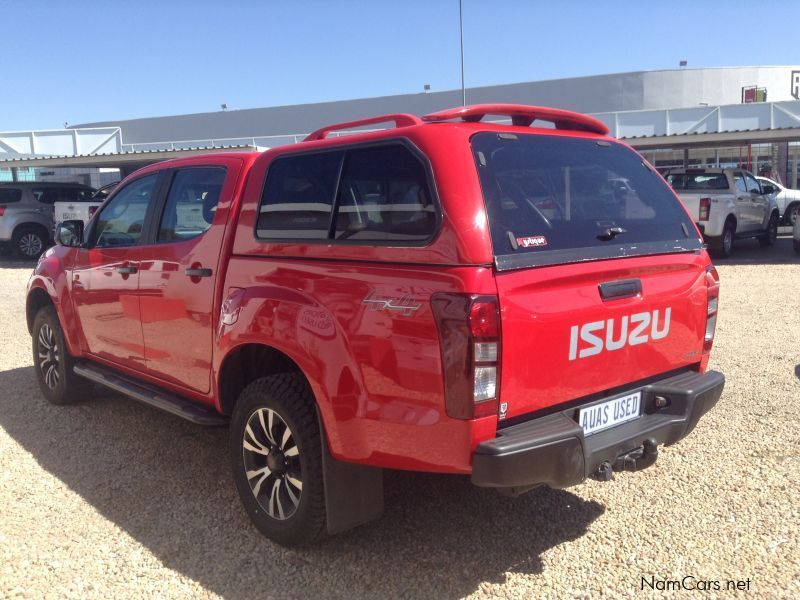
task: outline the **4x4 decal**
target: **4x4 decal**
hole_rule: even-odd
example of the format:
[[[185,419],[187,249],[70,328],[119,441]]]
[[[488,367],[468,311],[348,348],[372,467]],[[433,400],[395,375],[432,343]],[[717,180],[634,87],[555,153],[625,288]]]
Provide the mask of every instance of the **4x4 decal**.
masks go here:
[[[366,297],[362,302],[362,304],[370,307],[374,311],[382,310],[399,311],[402,316],[411,316],[421,308],[421,304],[415,301],[413,297],[406,295],[399,298],[394,298],[382,297],[373,293]]]

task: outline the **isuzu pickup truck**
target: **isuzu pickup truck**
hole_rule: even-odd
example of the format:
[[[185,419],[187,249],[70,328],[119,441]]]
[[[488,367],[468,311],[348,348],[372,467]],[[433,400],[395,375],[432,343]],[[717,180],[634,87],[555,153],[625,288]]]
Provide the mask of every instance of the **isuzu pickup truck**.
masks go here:
[[[776,202],[775,189],[763,190],[758,180],[750,172],[737,169],[703,168],[671,169],[665,177],[679,195],[709,244],[711,250],[719,257],[730,257],[735,239],[756,237],[762,246],[773,246],[777,238],[780,221],[780,212]]]
[[[557,109],[515,105],[477,105],[422,116],[395,114],[325,127],[298,144],[258,153],[203,155],[150,165],[125,179],[88,223],[67,220],[56,228],[57,245],[42,256],[30,280],[26,306],[36,374],[44,397],[58,405],[83,399],[95,383],[202,425],[229,425],[232,474],[245,509],[261,532],[283,544],[304,544],[379,517],[383,508],[383,470],[400,469],[465,475],[475,484],[515,495],[543,484],[561,488],[651,466],[661,449],[687,436],[721,396],[725,377],[707,369],[715,331],[720,282],[693,219],[656,170],[631,148],[607,136],[607,126],[590,117]],[[330,132],[388,122],[386,130],[331,137]],[[486,116],[506,118],[509,124],[484,122]]]

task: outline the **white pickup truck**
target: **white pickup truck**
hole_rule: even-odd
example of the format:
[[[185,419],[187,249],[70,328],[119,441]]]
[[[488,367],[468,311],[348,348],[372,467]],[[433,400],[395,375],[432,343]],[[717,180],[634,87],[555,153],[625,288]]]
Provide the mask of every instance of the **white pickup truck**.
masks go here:
[[[765,194],[756,178],[749,172],[741,169],[703,168],[670,169],[664,177],[677,193],[695,220],[714,254],[721,257],[729,257],[732,251],[734,239],[756,237],[762,246],[770,246],[775,243],[780,217],[774,193]]]

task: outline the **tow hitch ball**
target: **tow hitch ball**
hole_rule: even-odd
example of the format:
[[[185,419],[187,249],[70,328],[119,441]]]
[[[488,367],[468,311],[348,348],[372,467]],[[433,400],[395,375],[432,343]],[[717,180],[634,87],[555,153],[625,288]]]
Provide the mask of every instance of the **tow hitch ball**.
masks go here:
[[[637,471],[650,466],[655,462],[658,456],[657,442],[652,437],[644,440],[642,445],[632,450],[617,457],[613,463],[606,461],[600,464],[597,470],[594,474],[594,478],[601,481],[606,481],[613,480],[613,471]]]

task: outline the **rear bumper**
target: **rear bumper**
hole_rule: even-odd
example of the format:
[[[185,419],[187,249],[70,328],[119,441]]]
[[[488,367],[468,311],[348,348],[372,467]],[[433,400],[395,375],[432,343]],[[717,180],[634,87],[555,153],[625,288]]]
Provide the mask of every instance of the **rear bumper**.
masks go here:
[[[480,487],[525,488],[543,484],[558,488],[576,485],[605,466],[611,465],[616,470],[642,468],[654,462],[656,445],[672,445],[692,431],[701,417],[715,405],[723,390],[725,379],[721,373],[712,371],[704,374],[687,372],[642,386],[642,414],[638,419],[586,437],[576,419],[577,407],[499,430],[497,438],[478,444],[473,460],[472,482]],[[660,410],[655,405],[656,397],[666,398],[670,403]],[[643,447],[643,455],[637,462],[629,453]],[[627,454],[628,460],[617,460]]]

